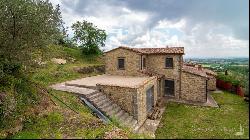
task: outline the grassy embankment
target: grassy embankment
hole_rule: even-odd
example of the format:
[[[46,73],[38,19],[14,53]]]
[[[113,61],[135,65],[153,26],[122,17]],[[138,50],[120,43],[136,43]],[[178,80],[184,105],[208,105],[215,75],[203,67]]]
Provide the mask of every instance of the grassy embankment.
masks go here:
[[[6,129],[0,130],[0,137],[4,138],[7,136],[7,138],[102,138],[105,132],[109,131],[115,128],[115,123],[108,124],[104,124],[95,116],[92,113],[86,106],[84,106],[77,96],[66,93],[68,92],[63,92],[50,89],[48,86],[52,84],[87,76],[95,75],[98,73],[85,74],[81,74],[74,71],[74,67],[80,67],[104,64],[101,58],[89,59],[81,55],[80,49],[67,48],[58,46],[49,46],[44,57],[46,64],[39,66],[35,69],[31,75],[31,79],[35,82],[42,86],[42,90],[44,93],[38,103],[33,106],[27,107],[24,112],[20,115],[22,121],[18,121],[19,123],[14,125],[11,129],[20,127],[23,129],[13,135],[7,135],[6,133]],[[122,136],[130,138],[144,138],[144,136],[132,134],[127,128],[119,127],[123,129]],[[55,64],[50,61],[51,58],[59,58],[66,59],[67,63],[63,65]],[[73,61],[71,60],[76,59]]]

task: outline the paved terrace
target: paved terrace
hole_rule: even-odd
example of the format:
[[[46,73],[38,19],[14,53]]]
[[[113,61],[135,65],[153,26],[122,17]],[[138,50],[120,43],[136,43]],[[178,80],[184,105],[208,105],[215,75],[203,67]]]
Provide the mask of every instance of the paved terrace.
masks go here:
[[[132,88],[137,87],[143,84],[148,81],[152,78],[154,78],[155,77],[143,76],[145,77],[128,76],[124,76],[110,75],[104,74],[102,75],[87,77],[79,79],[66,82],[65,81],[65,85],[70,86],[84,87],[91,88],[95,88],[96,86],[96,84],[106,85],[110,85],[124,87],[130,87]]]

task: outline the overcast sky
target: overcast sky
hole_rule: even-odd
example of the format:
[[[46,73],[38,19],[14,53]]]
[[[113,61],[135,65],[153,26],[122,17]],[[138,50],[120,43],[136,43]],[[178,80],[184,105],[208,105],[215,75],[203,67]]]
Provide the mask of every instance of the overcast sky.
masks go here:
[[[70,27],[74,22],[79,21],[86,20],[93,23],[98,27],[105,30],[108,35],[106,42],[105,50],[109,50],[117,47],[121,45],[132,47],[151,47],[180,46],[185,47],[185,57],[249,57],[249,0],[50,0],[54,4],[59,4],[61,7],[62,16],[66,26]],[[73,34],[71,30],[68,31],[71,37]]]

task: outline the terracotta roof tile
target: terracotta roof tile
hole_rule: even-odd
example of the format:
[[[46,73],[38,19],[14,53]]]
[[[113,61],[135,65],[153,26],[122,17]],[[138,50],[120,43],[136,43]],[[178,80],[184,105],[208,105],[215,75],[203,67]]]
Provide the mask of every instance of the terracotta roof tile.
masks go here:
[[[114,50],[120,48],[121,48],[133,51],[138,53],[145,54],[184,54],[184,47],[173,47],[157,48],[133,48],[122,46],[119,47],[112,50]],[[111,50],[107,52],[113,51]]]
[[[201,70],[199,70],[195,67],[184,65],[183,64],[182,71],[191,73],[197,75],[207,78],[208,78],[208,76],[205,71]]]
[[[137,70],[140,72],[146,75],[151,76],[156,76],[157,78],[161,78],[165,76],[163,74],[159,74],[155,72],[151,71],[147,69],[143,69],[145,70]]]
[[[201,70],[197,70],[199,69],[193,65],[184,64],[182,68],[182,70],[187,72],[191,73],[205,77],[212,78],[217,75],[217,73],[211,70],[203,68]]]
[[[216,76],[217,74],[217,73],[211,70],[203,68],[203,69],[206,73],[207,74],[212,76]]]
[[[132,48],[132,49],[140,52],[144,54],[184,54],[184,47],[166,47],[164,48]]]

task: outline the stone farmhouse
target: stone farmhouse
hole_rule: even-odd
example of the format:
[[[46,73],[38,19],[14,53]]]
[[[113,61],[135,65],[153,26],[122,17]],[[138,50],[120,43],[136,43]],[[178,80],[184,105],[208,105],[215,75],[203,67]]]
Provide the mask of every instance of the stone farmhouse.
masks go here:
[[[87,101],[101,113],[110,118],[114,118],[118,119],[120,123],[129,127],[136,131],[145,123],[148,118],[152,118],[157,110],[164,101],[169,100],[184,103],[190,103],[198,105],[202,105],[210,103],[210,96],[207,91],[216,89],[216,85],[215,72],[202,68],[201,65],[194,65],[189,63],[185,64],[183,63],[184,47],[148,48],[131,48],[122,46],[104,53],[105,65],[105,74],[78,79],[57,84],[51,87],[57,90],[60,90],[78,94],[84,102]]]
[[[130,81],[132,86],[117,84],[109,85],[111,84],[98,84],[99,89],[130,114],[136,118],[139,124],[143,123],[147,118],[147,117],[161,99],[166,99],[170,98],[176,101],[182,101],[190,103],[203,103],[207,102],[208,90],[216,90],[216,80],[214,76],[216,75],[213,71],[202,68],[201,65],[196,66],[191,64],[184,64],[183,59],[184,51],[184,47],[149,48],[130,48],[121,46],[105,53],[105,70],[107,75],[112,75],[128,77],[146,77],[145,80],[138,85],[132,85],[133,81]]]

